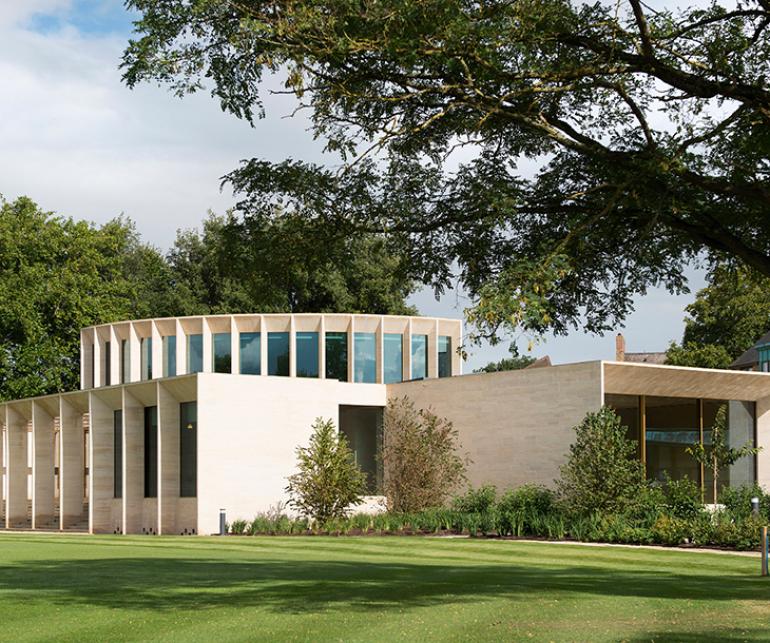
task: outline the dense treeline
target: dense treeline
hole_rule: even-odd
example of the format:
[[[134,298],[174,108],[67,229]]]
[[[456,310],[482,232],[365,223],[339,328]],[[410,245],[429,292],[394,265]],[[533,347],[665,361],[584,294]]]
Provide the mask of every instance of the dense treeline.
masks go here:
[[[405,300],[415,287],[405,275],[401,258],[393,255],[374,237],[363,235],[356,238],[321,238],[304,223],[285,218],[276,223],[245,223],[234,216],[208,216],[201,229],[180,231],[172,248],[166,253],[142,241],[132,222],[120,217],[99,226],[46,212],[26,196],[11,202],[0,199],[0,399],[14,399],[77,388],[79,375],[79,330],[88,325],[127,319],[194,314],[250,311],[412,313]]]

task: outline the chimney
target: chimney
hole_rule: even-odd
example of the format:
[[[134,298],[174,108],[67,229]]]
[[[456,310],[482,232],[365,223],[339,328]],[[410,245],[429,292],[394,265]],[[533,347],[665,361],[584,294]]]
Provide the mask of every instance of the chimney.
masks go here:
[[[616,349],[615,360],[619,362],[625,361],[625,357],[626,347],[625,339],[622,333],[618,333],[616,337]]]

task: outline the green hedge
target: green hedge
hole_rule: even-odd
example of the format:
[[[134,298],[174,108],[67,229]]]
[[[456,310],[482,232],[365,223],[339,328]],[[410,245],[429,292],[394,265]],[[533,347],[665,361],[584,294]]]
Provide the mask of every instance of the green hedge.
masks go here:
[[[759,545],[761,526],[770,523],[770,496],[755,486],[726,489],[721,493],[725,509],[711,513],[699,502],[699,487],[690,481],[670,481],[662,486],[648,487],[621,513],[602,515],[598,513],[580,514],[572,512],[545,487],[526,485],[498,496],[496,489],[490,486],[474,489],[454,500],[450,507],[431,509],[412,514],[395,513],[357,514],[320,525],[310,523],[306,518],[291,518],[283,514],[261,515],[250,521],[236,520],[229,527],[229,533],[239,535],[287,535],[310,534],[345,535],[362,534],[461,534],[473,536],[521,537],[615,543],[706,546],[739,549],[756,549]],[[750,499],[755,496],[760,498],[761,511],[758,517],[752,515]]]

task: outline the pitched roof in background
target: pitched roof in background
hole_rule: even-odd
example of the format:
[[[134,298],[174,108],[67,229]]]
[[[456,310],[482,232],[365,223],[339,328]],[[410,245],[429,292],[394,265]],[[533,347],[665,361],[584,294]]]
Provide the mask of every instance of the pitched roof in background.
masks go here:
[[[758,354],[757,347],[770,343],[770,332],[768,332],[759,339],[755,344],[736,359],[729,367],[733,369],[743,369],[752,367],[758,364],[759,357]]]

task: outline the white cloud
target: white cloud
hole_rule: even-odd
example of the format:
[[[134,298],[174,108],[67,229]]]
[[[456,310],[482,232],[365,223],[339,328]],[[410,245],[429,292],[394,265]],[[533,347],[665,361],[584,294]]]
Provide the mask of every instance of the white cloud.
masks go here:
[[[23,24],[30,18],[35,15],[41,13],[51,13],[66,10],[71,4],[71,0],[3,0],[0,4],[0,29]]]

